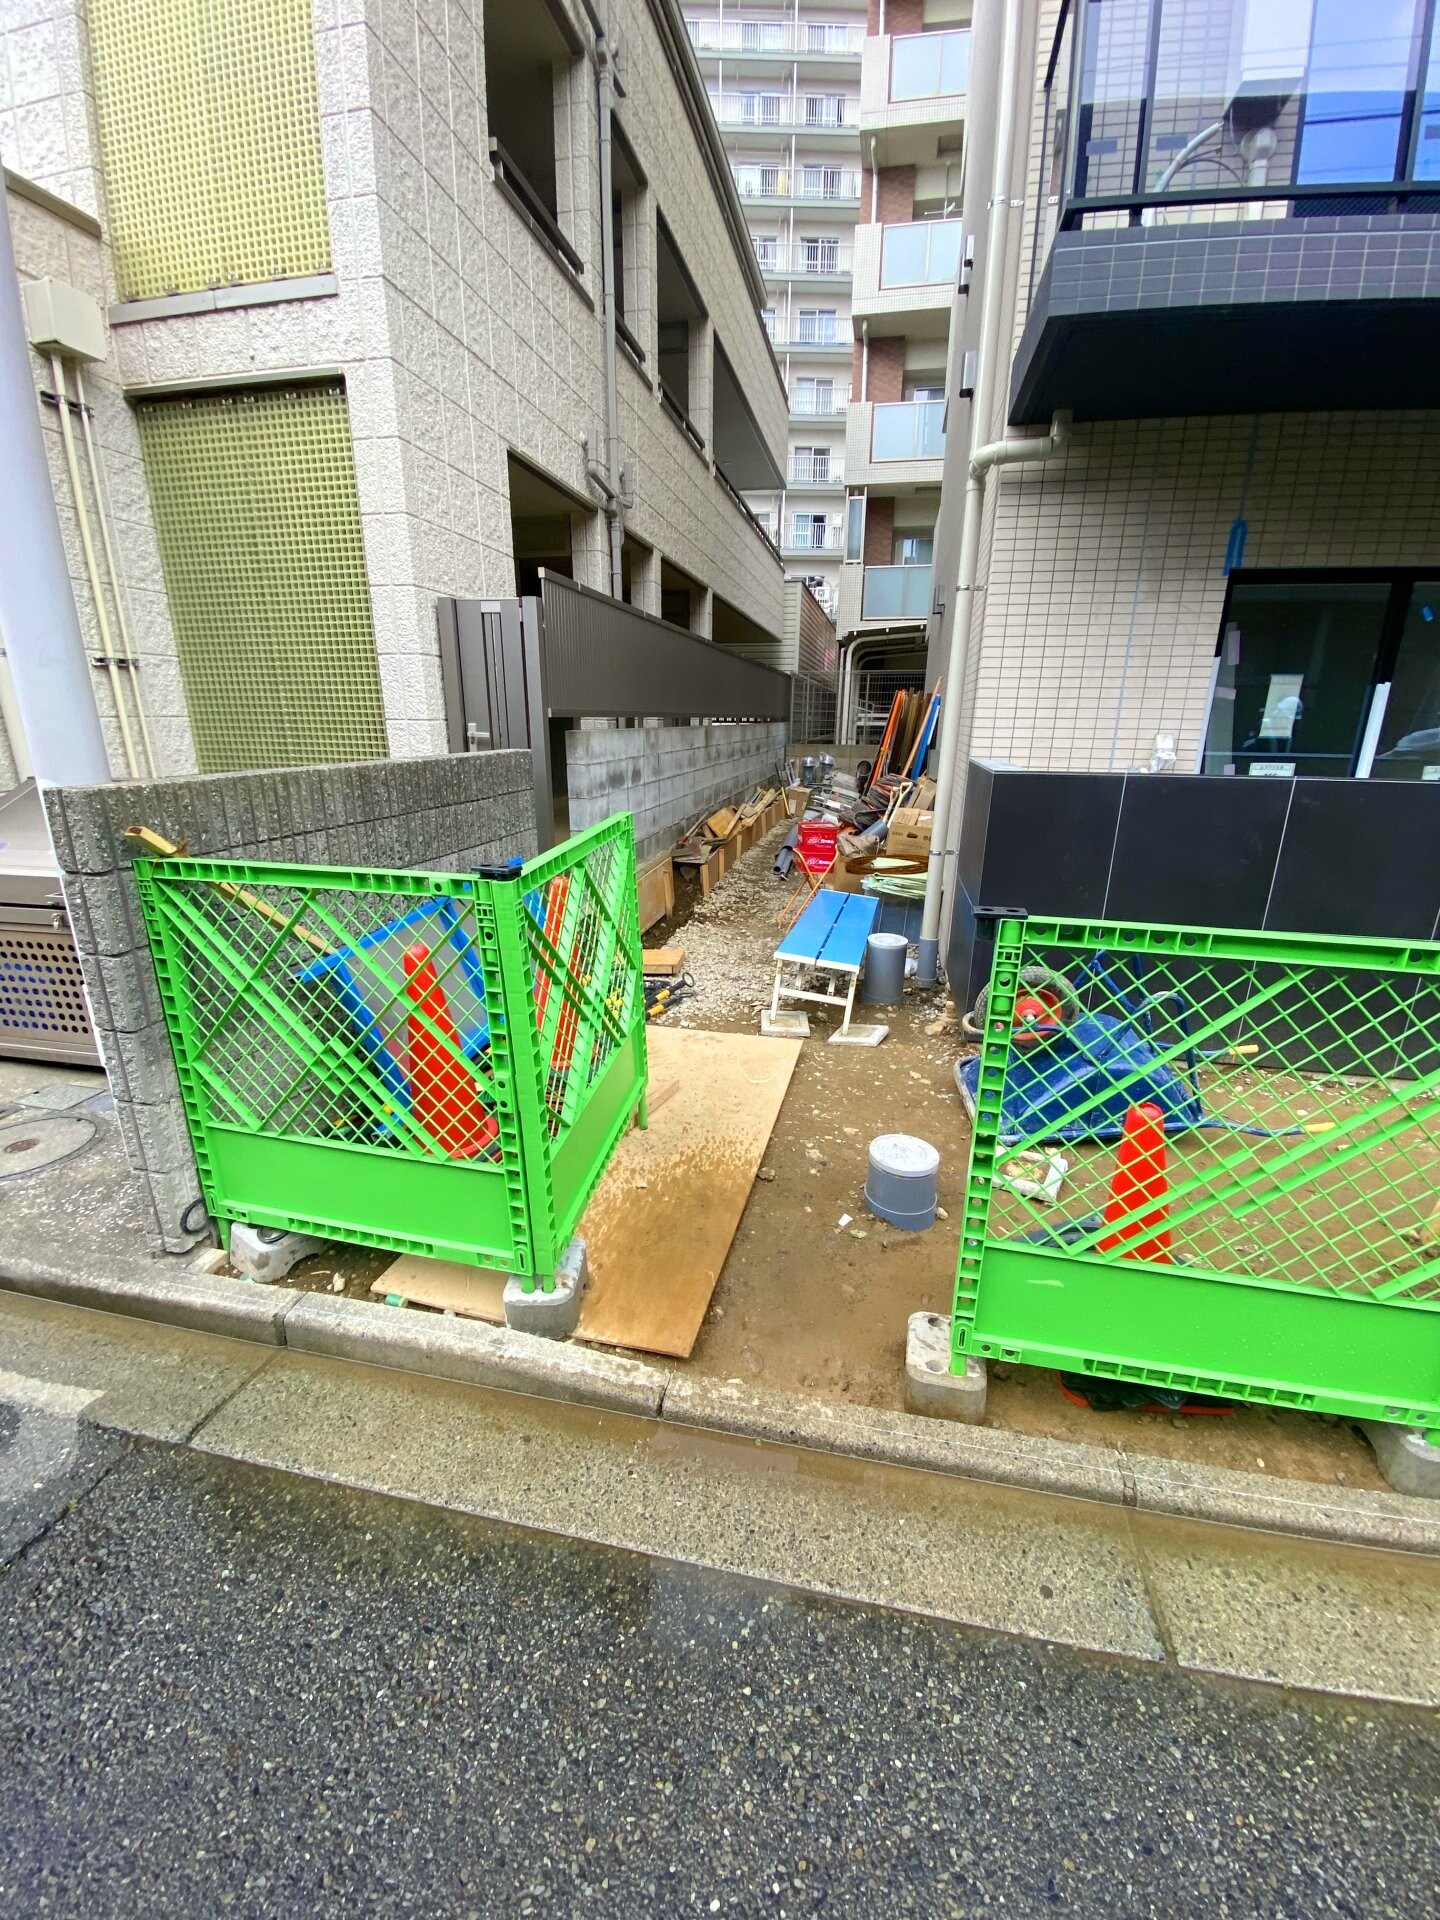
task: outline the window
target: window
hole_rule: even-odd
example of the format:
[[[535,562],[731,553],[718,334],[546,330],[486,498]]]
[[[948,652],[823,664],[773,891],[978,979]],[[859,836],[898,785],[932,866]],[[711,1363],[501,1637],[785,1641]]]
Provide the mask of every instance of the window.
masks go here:
[[[801,377],[796,380],[793,409],[797,413],[813,415],[832,415],[836,410],[834,383],[831,378]]]
[[[485,70],[490,157],[499,182],[514,198],[534,225],[577,271],[581,262],[564,235],[558,183],[556,127],[557,107],[569,108],[565,93],[571,68],[580,50],[562,35],[557,16],[544,6],[515,7],[510,0],[485,0],[483,13]]]
[[[1215,684],[1200,770],[1208,774],[1248,777],[1328,776],[1440,781],[1440,578],[1410,573],[1389,575],[1336,572],[1305,577],[1233,574],[1217,650]]]
[[[612,170],[612,236],[618,331],[623,344],[636,360],[644,361],[644,350],[632,327],[640,325],[645,302],[638,272],[643,255],[639,225],[645,217],[645,177],[617,119],[613,127]]]
[[[742,124],[753,125],[780,125],[781,119],[782,97],[778,94],[742,91],[739,96],[740,116]]]
[[[751,238],[757,261],[762,268],[775,269],[778,259],[778,243],[774,236],[752,234]]]
[[[838,343],[838,311],[833,309],[803,309],[799,311],[796,339],[799,344],[833,345]]]
[[[830,466],[830,448],[826,446],[796,446],[792,460],[792,480],[799,484],[822,484],[829,480]]]
[[[894,536],[893,557],[896,564],[907,566],[929,566],[933,560],[933,533],[909,533],[899,532]]]
[[[836,274],[839,269],[839,237],[821,236],[801,237],[800,244],[800,263],[804,272],[812,274]]]
[[[777,319],[776,309],[772,307],[765,307],[761,312],[762,323],[768,336],[772,342],[776,339]]]
[[[107,235],[113,247],[118,295],[128,300],[318,274],[331,265],[309,0],[217,0],[176,11],[168,0],[91,0],[91,58],[106,191]]]
[[[345,394],[337,385],[242,390],[140,403],[136,417],[199,769],[206,772],[381,757],[387,748]]]
[[[811,126],[841,126],[849,123],[848,102],[843,96],[823,95],[819,96],[807,95],[804,99],[804,123]]]
[[[842,197],[843,181],[843,170],[837,167],[807,165],[802,168],[801,197],[812,199],[837,199]]]
[[[694,395],[698,371],[694,349],[697,333],[708,316],[666,221],[657,215],[657,273],[656,278],[658,370],[662,396],[696,446],[703,448],[704,442],[691,417],[696,410]]]
[[[823,549],[826,543],[827,520],[825,514],[795,514],[792,519],[792,546],[798,549]]]
[[[863,557],[864,524],[865,520],[865,496],[857,493],[847,500],[846,515],[845,559],[851,562],[860,561]]]

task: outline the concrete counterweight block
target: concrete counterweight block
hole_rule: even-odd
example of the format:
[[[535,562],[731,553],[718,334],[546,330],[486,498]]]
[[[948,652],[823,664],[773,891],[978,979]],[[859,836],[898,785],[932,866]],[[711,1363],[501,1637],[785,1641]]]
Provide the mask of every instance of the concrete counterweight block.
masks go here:
[[[585,1241],[577,1235],[569,1243],[555,1272],[553,1289],[544,1291],[537,1276],[529,1292],[520,1276],[509,1275],[502,1296],[506,1325],[511,1329],[553,1339],[566,1339],[574,1332],[579,1320],[583,1291],[589,1276]]]
[[[964,1374],[951,1373],[951,1329],[949,1319],[933,1313],[916,1313],[908,1319],[906,1350],[905,1401],[907,1411],[978,1425],[984,1420],[988,1382],[985,1362],[968,1355]]]
[[[1440,1499],[1440,1447],[1429,1443],[1423,1431],[1365,1419],[1360,1423],[1372,1446],[1382,1474],[1396,1492],[1415,1498]]]
[[[319,1252],[327,1242],[301,1233],[269,1228],[256,1228],[237,1222],[231,1230],[229,1253],[230,1264],[241,1277],[257,1282],[268,1283],[283,1279],[299,1261]]]

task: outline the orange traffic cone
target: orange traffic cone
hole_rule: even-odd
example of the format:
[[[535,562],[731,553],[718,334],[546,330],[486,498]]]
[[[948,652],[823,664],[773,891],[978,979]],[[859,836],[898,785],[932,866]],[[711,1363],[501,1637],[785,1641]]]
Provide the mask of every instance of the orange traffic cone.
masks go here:
[[[405,949],[402,956],[407,997],[439,1033],[455,1045],[454,1054],[415,1012],[408,1019],[413,1117],[448,1158],[466,1159],[478,1156],[498,1137],[498,1124],[484,1109],[474,1077],[459,1056],[459,1039],[427,945],[418,943]]]
[[[1124,1219],[1123,1227],[1097,1242],[1098,1253],[1121,1248],[1123,1257],[1162,1263],[1173,1263],[1166,1204],[1168,1190],[1163,1110],[1152,1102],[1132,1106],[1127,1112],[1103,1220],[1108,1224]]]

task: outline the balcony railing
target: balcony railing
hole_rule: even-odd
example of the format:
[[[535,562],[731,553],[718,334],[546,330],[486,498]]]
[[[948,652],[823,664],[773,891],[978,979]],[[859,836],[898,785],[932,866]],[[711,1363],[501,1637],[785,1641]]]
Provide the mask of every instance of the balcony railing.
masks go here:
[[[968,29],[897,36],[891,40],[890,103],[903,103],[964,94],[967,88],[970,38]]]
[[[835,419],[845,416],[849,402],[849,386],[837,388],[823,388],[815,391],[801,390],[791,393],[788,409],[793,417]]]
[[[789,470],[789,483],[793,486],[838,486],[843,484],[843,467],[838,461],[814,456],[792,455]]]
[[[835,552],[840,550],[843,540],[843,527],[838,523],[828,523],[821,529],[800,519],[792,523],[790,534],[785,544],[791,550],[801,550]]]
[[[721,125],[763,129],[804,130],[814,131],[859,129],[859,99],[828,96],[802,96],[793,104],[789,94],[762,94],[727,90],[709,95],[717,120]]]
[[[782,21],[770,19],[743,19],[726,21],[687,19],[686,25],[692,44],[698,51],[789,56],[822,55],[860,57],[866,30],[860,25]]]
[[[943,424],[944,406],[943,401],[912,401],[874,404],[872,418],[871,459],[876,462],[943,458],[945,439]]]
[[[962,226],[959,220],[932,220],[886,225],[883,231],[879,286],[883,289],[937,285],[953,286],[958,277],[962,244]]]
[[[928,564],[866,566],[863,578],[861,616],[866,619],[927,618],[932,608],[933,566]]]
[[[860,170],[823,167],[804,167],[793,169],[784,167],[741,163],[732,168],[737,190],[743,198],[753,197],[810,201],[858,202],[860,190]]]
[[[1428,0],[1393,0],[1385,7],[1298,7],[1289,40],[1264,37],[1264,17],[1285,8],[1252,8],[1229,56],[1201,55],[1196,35],[1214,31],[1217,0],[1137,0],[1126,9],[1126,31],[1155,50],[1148,65],[1123,51],[1103,7],[1069,8],[1048,62],[1041,178],[1058,184],[1037,227],[1037,253],[1042,256],[1057,227],[1206,223],[1305,216],[1369,215],[1432,206],[1440,180],[1440,19]],[[1084,37],[1077,55],[1076,24]]]
[[[850,243],[832,239],[801,240],[788,248],[773,240],[759,237],[753,239],[757,260],[763,272],[774,277],[805,277],[828,278],[847,276],[852,272],[853,249]]]

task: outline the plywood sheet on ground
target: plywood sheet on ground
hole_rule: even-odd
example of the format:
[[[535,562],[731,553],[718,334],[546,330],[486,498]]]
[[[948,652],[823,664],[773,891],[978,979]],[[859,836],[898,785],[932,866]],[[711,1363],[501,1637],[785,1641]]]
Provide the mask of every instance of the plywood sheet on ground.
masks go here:
[[[578,1332],[583,1340],[684,1358],[694,1345],[799,1057],[801,1042],[759,1036],[652,1027],[647,1034],[651,1086],[674,1082],[677,1090],[652,1117],[648,1132],[631,1131],[621,1143],[581,1224],[589,1253],[590,1277]]]
[[[399,1294],[410,1302],[497,1324],[504,1324],[502,1297],[506,1276],[502,1271],[406,1254],[396,1259],[371,1285],[371,1293],[380,1296]]]

